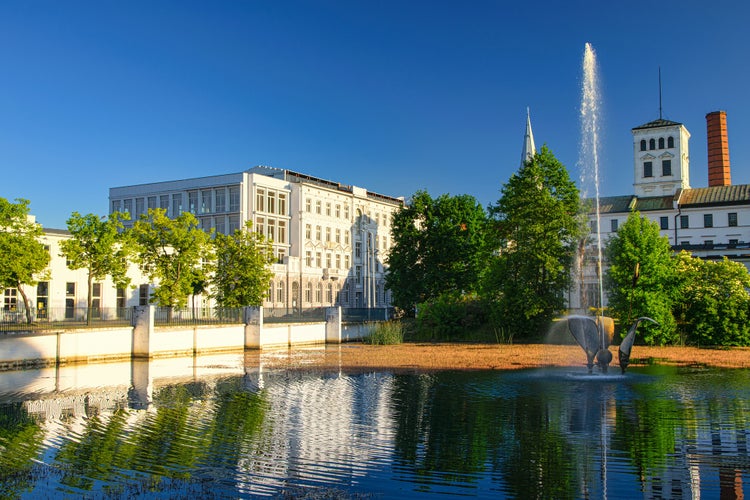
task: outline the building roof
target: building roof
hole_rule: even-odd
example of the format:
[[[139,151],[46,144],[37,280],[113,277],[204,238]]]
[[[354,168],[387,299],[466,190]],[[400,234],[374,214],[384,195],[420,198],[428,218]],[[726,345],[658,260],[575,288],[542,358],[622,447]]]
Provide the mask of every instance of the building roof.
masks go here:
[[[629,212],[636,196],[630,195],[621,196],[603,197],[599,199],[599,209],[600,213],[608,213]],[[589,200],[593,202],[595,200]]]
[[[656,128],[671,126],[677,126],[682,125],[681,123],[668,120],[660,118],[644,124],[633,128],[632,130]]]
[[[634,209],[640,212],[659,210],[672,210],[674,207],[674,201],[675,197],[671,194],[666,196],[648,197],[642,197],[636,198]]]
[[[743,205],[750,205],[750,185],[745,184],[741,185],[715,186],[699,188],[683,189],[679,195],[679,204],[681,208],[710,206]]]

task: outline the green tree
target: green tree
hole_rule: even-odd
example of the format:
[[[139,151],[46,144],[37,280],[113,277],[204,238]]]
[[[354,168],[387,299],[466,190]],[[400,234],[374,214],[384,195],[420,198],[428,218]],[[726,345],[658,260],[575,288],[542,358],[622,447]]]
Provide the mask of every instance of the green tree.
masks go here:
[[[203,265],[204,261],[210,262],[212,258],[210,239],[210,235],[199,228],[197,219],[190,213],[184,212],[174,219],[167,218],[165,209],[149,209],[147,214],[143,214],[128,232],[130,240],[135,244],[134,254],[135,260],[144,274],[157,284],[151,300],[164,307],[184,307],[187,303],[187,297],[192,293],[195,283],[205,279],[207,266]]]
[[[14,204],[4,198],[0,197],[0,290],[7,288],[15,288],[22,297],[27,324],[32,322],[31,309],[23,285],[33,286],[37,284],[40,277],[44,276],[50,261],[50,254],[44,244],[39,241],[43,233],[42,226],[32,221],[29,215],[29,201],[24,199],[16,199]]]
[[[388,271],[386,278],[386,287],[392,291],[394,304],[410,316],[414,315],[416,304],[436,298],[445,293],[465,294],[477,291],[487,262],[488,251],[485,241],[487,218],[486,212],[471,195],[450,196],[445,194],[433,199],[426,191],[419,191],[412,197],[411,202],[394,214],[392,225],[393,246],[387,259]]]
[[[261,305],[267,290],[269,282],[273,276],[270,266],[274,260],[271,243],[260,234],[252,230],[252,225],[249,221],[245,228],[236,230],[232,235],[216,234],[214,241],[216,256],[212,282],[214,286],[214,297],[219,305],[225,307],[240,307],[252,305]]]
[[[678,277],[676,315],[680,319],[684,329],[683,336],[688,342],[706,346],[743,346],[750,345],[750,296],[747,291],[750,287],[750,275],[746,267],[740,263],[731,261],[725,257],[723,261],[708,261],[693,257],[685,251],[679,253],[676,259],[676,273]]]
[[[110,275],[117,287],[126,287],[130,281],[127,274],[129,264],[128,255],[128,245],[124,245],[121,230],[123,226],[121,220],[130,217],[126,214],[113,213],[107,218],[98,216],[94,214],[81,215],[75,211],[67,221],[67,226],[73,238],[61,242],[61,256],[67,257],[69,269],[87,269],[87,324],[92,321],[93,282],[105,279]]]
[[[571,269],[579,241],[583,234],[579,192],[566,169],[545,146],[519,169],[502,188],[500,200],[489,209],[493,220],[495,243],[498,250],[485,282],[484,295],[496,303],[496,324],[510,334],[527,335],[541,333],[554,315],[565,308],[565,292],[570,286]]]
[[[671,247],[667,238],[660,235],[659,225],[635,211],[629,215],[627,220],[607,243],[605,253],[609,267],[605,273],[604,282],[608,297],[609,314],[628,327],[637,317],[646,316],[656,320],[660,325],[644,324],[640,330],[646,343],[663,345],[677,341],[676,324],[672,311],[674,300],[675,270]]]

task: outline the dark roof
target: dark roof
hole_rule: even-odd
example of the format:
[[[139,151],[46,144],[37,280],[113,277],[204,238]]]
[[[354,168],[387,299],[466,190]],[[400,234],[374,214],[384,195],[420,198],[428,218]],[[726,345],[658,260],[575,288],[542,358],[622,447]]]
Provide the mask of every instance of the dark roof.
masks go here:
[[[635,209],[641,212],[657,210],[673,210],[674,196],[670,195],[668,196],[648,197],[636,198]]]
[[[635,197],[631,195],[622,196],[602,197],[599,201],[599,209],[600,213],[611,213],[628,212],[631,210],[631,206]]]
[[[670,126],[681,125],[681,123],[663,119],[660,118],[644,124],[633,128],[632,130],[645,129],[664,127]]]
[[[683,190],[679,198],[679,205],[684,208],[691,207],[733,205],[741,205],[750,204],[750,185],[740,185],[718,186],[687,189]]]

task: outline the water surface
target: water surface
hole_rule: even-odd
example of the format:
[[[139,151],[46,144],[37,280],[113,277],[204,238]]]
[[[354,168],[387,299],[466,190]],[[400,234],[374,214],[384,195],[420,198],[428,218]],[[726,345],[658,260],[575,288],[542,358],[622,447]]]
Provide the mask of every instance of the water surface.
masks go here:
[[[622,498],[738,498],[748,492],[750,371],[654,366],[631,369],[626,375],[590,376],[577,369],[422,373],[271,370],[251,358],[233,355],[0,373],[0,496],[29,498],[62,496],[104,498],[149,496],[219,498],[317,494],[319,498],[379,497]]]

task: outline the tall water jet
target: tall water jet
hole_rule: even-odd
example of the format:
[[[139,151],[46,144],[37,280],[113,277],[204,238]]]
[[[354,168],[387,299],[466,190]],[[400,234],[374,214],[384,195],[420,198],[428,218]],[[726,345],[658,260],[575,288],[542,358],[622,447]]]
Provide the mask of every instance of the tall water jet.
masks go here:
[[[581,174],[582,195],[588,199],[588,187],[593,187],[594,192],[595,214],[596,225],[595,229],[597,258],[596,263],[596,272],[598,283],[598,304],[595,304],[596,310],[601,312],[604,304],[603,294],[602,260],[602,247],[600,221],[599,163],[599,152],[600,100],[598,81],[598,72],[595,51],[588,41],[585,46],[582,68],[583,75],[580,112],[581,128],[581,136],[579,156],[579,166]],[[589,185],[593,182],[593,186]]]

